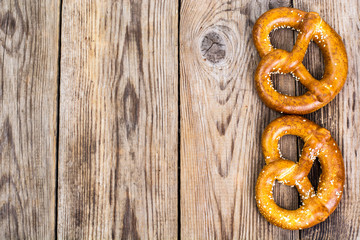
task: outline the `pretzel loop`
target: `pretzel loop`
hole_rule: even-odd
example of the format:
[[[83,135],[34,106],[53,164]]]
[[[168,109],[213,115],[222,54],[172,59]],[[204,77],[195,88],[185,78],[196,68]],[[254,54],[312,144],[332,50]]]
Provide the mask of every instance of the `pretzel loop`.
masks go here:
[[[255,45],[262,59],[259,64],[255,74],[256,88],[262,100],[272,109],[282,112],[294,114],[304,114],[312,112],[322,107],[332,100],[338,93],[341,89],[346,79],[347,71],[347,58],[344,46],[338,34],[324,21],[320,17],[317,13],[311,12],[305,12],[297,9],[287,8],[277,8],[264,13],[257,21],[253,30],[253,37]],[[301,96],[287,96],[276,91],[273,87],[271,79],[271,74],[287,74],[291,74],[296,78],[308,89],[308,92]],[[321,80],[314,79],[302,63],[304,57],[309,44],[312,40],[318,45],[323,54],[325,63],[325,74]],[[291,52],[274,48],[270,41],[269,35],[271,31],[280,27],[295,29],[299,32],[296,42]]]
[[[335,209],[341,198],[345,175],[342,157],[339,149],[336,143],[331,136],[329,131],[302,117],[289,115],[277,119],[268,125],[264,132],[262,140],[263,153],[267,164],[263,169],[258,178],[256,186],[256,198],[258,207],[260,211],[268,221],[280,227],[288,229],[301,229],[313,226],[320,222],[325,220]],[[301,197],[303,204],[301,207],[295,210],[287,210],[278,206],[273,199],[272,194],[272,189],[276,180],[291,186],[295,185]],[[283,136],[288,134],[300,136],[304,141],[304,145],[300,160],[296,163],[282,158],[279,148],[277,148],[279,139]],[[309,173],[316,157],[318,157],[322,167],[322,173],[320,177],[317,193],[316,194],[307,176]]]

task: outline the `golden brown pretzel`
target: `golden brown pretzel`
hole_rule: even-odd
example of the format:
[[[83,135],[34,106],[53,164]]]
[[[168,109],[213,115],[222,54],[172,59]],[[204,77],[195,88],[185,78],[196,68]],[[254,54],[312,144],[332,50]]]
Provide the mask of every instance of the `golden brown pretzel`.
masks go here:
[[[284,7],[270,10],[264,13],[256,22],[253,29],[253,39],[256,47],[262,59],[259,64],[255,74],[256,88],[261,98],[267,106],[277,111],[292,114],[306,114],[314,111],[324,106],[328,103],[339,93],[345,82],[347,74],[347,55],[342,41],[338,34],[324,21],[320,17],[318,13],[310,12],[305,12],[297,9]],[[309,90],[303,96],[288,96],[279,93],[273,88],[271,77],[273,73],[285,74],[290,73],[305,86]],[[308,46],[312,39],[319,47],[324,57],[325,67],[325,72],[322,80],[315,80],[302,63],[305,54]],[[299,34],[291,53],[281,49],[276,49],[271,45],[269,35],[271,31],[278,28],[290,28],[298,30]]]
[[[263,134],[262,141],[263,153],[267,164],[259,175],[256,186],[256,197],[257,205],[261,213],[269,222],[286,229],[296,230],[311,227],[325,220],[336,208],[341,198],[345,177],[344,166],[341,153],[335,141],[331,136],[329,131],[302,117],[293,115],[288,115],[279,118],[270,123],[266,128]],[[285,184],[291,186],[295,185],[301,197],[303,204],[301,207],[295,210],[287,210],[280,207],[276,204],[272,196],[272,190],[276,180],[280,181]],[[288,134],[300,136],[304,141],[304,145],[301,156],[298,163],[282,158],[281,154],[278,147],[278,142],[281,137]],[[316,157],[318,157],[322,167],[322,173],[320,177],[317,193],[316,194],[307,176]]]

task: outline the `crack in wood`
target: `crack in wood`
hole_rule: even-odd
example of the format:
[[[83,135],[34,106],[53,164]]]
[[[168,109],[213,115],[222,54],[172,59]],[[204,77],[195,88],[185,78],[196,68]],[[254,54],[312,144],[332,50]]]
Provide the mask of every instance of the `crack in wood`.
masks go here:
[[[226,46],[224,41],[222,37],[217,33],[213,31],[211,31],[205,35],[201,43],[201,49],[202,55],[205,59],[214,64],[218,63],[224,59],[226,54]]]

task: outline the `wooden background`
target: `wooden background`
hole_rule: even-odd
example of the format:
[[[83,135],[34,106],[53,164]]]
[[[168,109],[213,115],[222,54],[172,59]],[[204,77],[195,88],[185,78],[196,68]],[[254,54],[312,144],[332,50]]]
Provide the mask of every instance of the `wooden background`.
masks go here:
[[[358,67],[360,63],[360,0],[337,1],[333,0],[253,0],[75,0],[0,0],[0,239],[360,239],[360,233],[360,79]],[[343,38],[349,58],[349,69],[347,81],[343,89],[331,103],[314,113],[305,116],[331,131],[343,153],[347,177],[343,198],[338,208],[326,221],[312,228],[299,231],[283,230],[268,223],[258,212],[254,198],[254,188],[257,177],[265,162],[261,154],[260,141],[263,130],[270,122],[281,115],[267,108],[258,98],[254,84],[254,72],[260,59],[253,45],[251,33],[255,21],[264,11],[281,6],[290,6],[304,10],[318,12]],[[300,201],[295,189],[276,184],[274,198],[279,205],[291,209],[296,209]],[[303,62],[315,77],[321,78],[324,69],[320,50],[312,43]],[[297,161],[302,145],[301,140],[293,136],[281,138],[281,149],[285,157]],[[281,76],[274,79],[276,89],[289,94],[303,94],[304,88],[291,77]],[[272,34],[273,45],[291,51],[297,35],[290,30],[278,30]],[[316,186],[321,169],[317,162],[310,173],[311,182]]]

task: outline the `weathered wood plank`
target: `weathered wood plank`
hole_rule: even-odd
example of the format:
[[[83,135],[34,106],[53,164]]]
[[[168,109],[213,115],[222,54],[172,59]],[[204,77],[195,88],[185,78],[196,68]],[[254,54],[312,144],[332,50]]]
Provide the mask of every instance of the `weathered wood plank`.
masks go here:
[[[0,239],[54,239],[55,233],[55,183],[57,116],[57,89],[59,22],[59,1],[43,1],[37,5],[30,1],[14,0],[2,0],[0,4]]]
[[[177,235],[177,191],[178,119],[178,72],[177,67],[178,3],[174,0],[153,1],[147,0],[139,1],[131,0],[113,1],[109,0],[79,1],[63,0],[62,35],[60,127],[59,158],[59,222],[58,235],[60,239],[175,239]]]
[[[205,0],[197,1],[183,0],[181,5],[180,44],[180,65],[181,77],[180,81],[181,99],[181,235],[185,239],[298,239],[300,232],[283,230],[267,223],[257,210],[254,195],[254,190],[257,177],[265,163],[261,151],[260,141],[262,133],[267,124],[280,115],[267,108],[257,96],[253,78],[259,59],[251,38],[252,27],[258,17],[270,8],[290,5],[290,1],[217,1]],[[298,204],[298,199],[293,189],[281,187],[275,194],[281,206],[295,208]],[[282,148],[285,156],[293,160],[297,160],[297,150],[296,139],[288,139],[283,140]],[[290,32],[283,32],[276,35],[274,40],[284,48],[290,50],[295,36]],[[279,90],[290,94],[295,92],[294,80],[275,78]]]
[[[317,225],[312,228],[300,231],[301,239],[359,239],[360,235],[360,212],[358,207],[355,207],[359,204],[360,182],[360,115],[359,110],[360,98],[357,97],[360,91],[360,77],[358,67],[360,63],[360,57],[359,41],[360,37],[359,2],[355,0],[343,2],[339,1],[332,1],[318,0],[314,1],[302,0],[300,1],[294,1],[294,7],[307,11],[313,11],[318,12],[325,21],[334,28],[343,39],[347,51],[349,64],[348,77],[343,89],[335,99],[323,108],[313,113],[306,116],[320,125],[328,129],[339,145],[343,155],[346,171],[346,183],[343,197],[338,207],[330,217],[324,222]],[[315,44],[311,44],[307,55],[304,62],[307,67],[316,78],[320,79],[324,71],[324,67],[322,63],[323,59],[319,49]],[[313,167],[310,177],[314,185],[317,185],[318,179],[321,171],[320,164]],[[301,87],[298,92],[303,93],[305,89]]]

